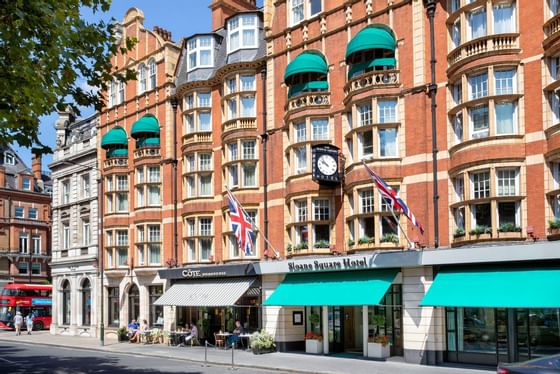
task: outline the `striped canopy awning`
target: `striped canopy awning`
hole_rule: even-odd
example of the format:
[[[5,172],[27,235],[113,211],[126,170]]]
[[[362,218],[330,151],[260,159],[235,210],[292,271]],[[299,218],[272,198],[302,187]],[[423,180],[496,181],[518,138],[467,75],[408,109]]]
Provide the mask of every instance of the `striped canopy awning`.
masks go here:
[[[158,305],[187,306],[193,307],[197,306],[208,307],[231,306],[235,304],[249,289],[255,281],[255,278],[224,278],[222,279],[209,279],[174,285],[161,296],[154,304]]]

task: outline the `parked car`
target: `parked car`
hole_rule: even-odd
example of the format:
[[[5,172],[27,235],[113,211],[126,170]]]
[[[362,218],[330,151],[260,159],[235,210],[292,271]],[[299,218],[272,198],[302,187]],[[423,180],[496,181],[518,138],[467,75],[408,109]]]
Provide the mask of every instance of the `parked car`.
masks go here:
[[[554,373],[556,374],[560,373],[560,354],[548,356],[514,364],[502,364],[498,366],[497,371],[498,374],[550,374]]]

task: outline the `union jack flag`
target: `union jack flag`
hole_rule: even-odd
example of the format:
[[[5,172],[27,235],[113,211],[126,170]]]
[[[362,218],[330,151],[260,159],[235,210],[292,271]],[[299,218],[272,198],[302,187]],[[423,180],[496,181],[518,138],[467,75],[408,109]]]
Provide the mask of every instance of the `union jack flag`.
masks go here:
[[[245,255],[251,255],[253,252],[255,237],[252,219],[248,216],[232,193],[228,190],[227,192],[228,196],[228,201],[230,216],[231,228],[235,235],[238,243],[239,248],[243,251]]]
[[[379,176],[372,170],[368,167],[364,160],[363,164],[369,174],[374,181],[379,191],[382,195],[389,203],[393,210],[397,209],[402,211],[405,216],[419,229],[423,236],[424,229],[420,222],[416,218],[406,204],[388,184]]]

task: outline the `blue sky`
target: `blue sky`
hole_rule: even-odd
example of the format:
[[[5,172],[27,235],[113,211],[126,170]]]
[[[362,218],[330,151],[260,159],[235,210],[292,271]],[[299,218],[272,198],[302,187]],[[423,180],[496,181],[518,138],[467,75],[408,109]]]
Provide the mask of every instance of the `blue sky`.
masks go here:
[[[181,38],[197,33],[211,31],[211,16],[209,6],[211,0],[114,0],[109,12],[93,14],[89,11],[84,13],[84,17],[90,21],[102,19],[108,22],[113,18],[121,22],[127,10],[132,7],[139,7],[144,13],[145,18],[144,25],[151,30],[155,25],[171,31],[174,42],[180,42]],[[41,118],[40,125],[40,141],[54,149],[55,145],[55,138],[54,123],[58,115],[55,113]],[[31,167],[31,150],[15,146],[16,150],[26,163]],[[52,155],[44,155],[43,160],[43,169],[47,170],[49,165],[52,161]],[[86,108],[81,112],[81,118],[93,113],[93,108]],[[261,0],[256,3],[262,5]]]

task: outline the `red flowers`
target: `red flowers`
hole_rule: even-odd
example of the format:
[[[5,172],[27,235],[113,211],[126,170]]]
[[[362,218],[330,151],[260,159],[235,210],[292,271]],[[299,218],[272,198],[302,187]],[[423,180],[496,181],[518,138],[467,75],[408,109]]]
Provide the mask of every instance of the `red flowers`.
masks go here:
[[[309,340],[313,339],[314,340],[322,340],[322,336],[314,333],[315,332],[310,331],[306,333],[304,338],[307,340],[309,339]]]

